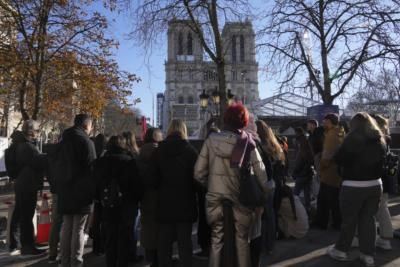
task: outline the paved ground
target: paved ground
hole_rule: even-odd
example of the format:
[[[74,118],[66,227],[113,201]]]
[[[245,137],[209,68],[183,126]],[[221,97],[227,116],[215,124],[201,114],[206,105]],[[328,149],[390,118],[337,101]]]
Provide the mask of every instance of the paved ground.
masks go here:
[[[327,231],[311,230],[307,236],[300,240],[292,240],[278,241],[275,249],[270,255],[263,255],[261,266],[263,267],[267,266],[278,267],[290,266],[297,267],[329,267],[334,266],[357,267],[363,266],[357,259],[352,262],[343,263],[334,261],[325,255],[325,251],[328,246],[334,243],[339,232],[331,231]],[[9,256],[3,245],[3,249],[0,248],[0,266],[9,267],[31,266],[32,267],[47,267],[56,266],[48,264],[46,258],[34,259],[22,259],[18,256]],[[392,267],[396,266],[400,267],[400,239],[395,239],[392,241],[393,251],[387,251],[377,250],[376,259],[377,266],[388,266]],[[393,198],[390,202],[393,223],[396,229],[400,229],[400,198]],[[90,253],[90,247],[86,248],[85,262],[85,266],[105,267],[104,257],[97,257]],[[207,267],[207,261],[193,259],[193,267]],[[6,213],[6,206],[2,204],[3,200],[10,196],[3,196],[0,196],[0,215]],[[356,259],[359,250],[355,249],[351,252]],[[142,263],[131,266],[143,267],[149,265]]]

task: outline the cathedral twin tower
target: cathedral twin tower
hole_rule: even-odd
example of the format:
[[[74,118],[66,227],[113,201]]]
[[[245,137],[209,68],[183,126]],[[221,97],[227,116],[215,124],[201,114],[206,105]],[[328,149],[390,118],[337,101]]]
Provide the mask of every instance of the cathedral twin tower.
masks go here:
[[[168,123],[172,119],[181,119],[186,122],[190,134],[198,130],[205,122],[201,120],[199,102],[199,96],[204,90],[210,95],[218,86],[218,77],[215,64],[207,57],[200,42],[195,33],[191,31],[187,21],[179,20],[171,20],[168,25],[168,57],[165,63],[166,77],[166,86],[165,95],[161,94],[157,95],[158,123],[165,131]],[[227,88],[234,94],[236,99],[241,101],[245,104],[250,107],[252,102],[259,99],[258,84],[258,64],[255,59],[255,36],[251,22],[237,22],[225,24],[222,33],[222,37],[224,45],[225,61],[225,72]]]

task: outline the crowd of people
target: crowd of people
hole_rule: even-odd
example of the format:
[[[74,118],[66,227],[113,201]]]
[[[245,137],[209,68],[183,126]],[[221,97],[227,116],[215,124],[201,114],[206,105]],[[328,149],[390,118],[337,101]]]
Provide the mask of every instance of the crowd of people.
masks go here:
[[[294,150],[295,159],[289,167],[288,139],[278,135],[263,121],[254,119],[242,104],[236,103],[228,107],[223,117],[225,126],[221,129],[212,126],[199,152],[189,141],[185,122],[172,119],[165,137],[159,129],[151,128],[146,131],[141,148],[137,145],[134,134],[127,132],[107,138],[101,134],[91,140],[92,120],[87,114],[77,114],[73,127],[65,130],[59,142],[43,154],[33,145],[40,126],[34,121],[25,121],[21,130],[12,135],[12,144],[6,154],[6,166],[11,178],[15,180],[16,205],[11,221],[11,235],[9,247],[12,254],[20,248],[21,255],[42,255],[43,251],[35,247],[32,221],[37,200],[37,192],[42,189],[44,176],[49,181],[52,197],[52,225],[49,243],[49,263],[59,263],[62,267],[82,266],[86,232],[93,240],[93,252],[97,255],[104,254],[107,267],[122,267],[142,259],[137,252],[138,239],[145,252],[145,260],[153,267],[173,267],[173,243],[177,243],[181,266],[192,267],[193,246],[192,234],[193,226],[197,225],[197,241],[201,251],[194,256],[209,258],[209,267],[231,266],[246,267],[259,267],[261,253],[273,253],[276,239],[296,239],[305,237],[310,226],[324,230],[330,228],[340,231],[337,243],[328,249],[327,254],[338,261],[351,260],[348,254],[351,246],[360,246],[360,259],[368,266],[374,266],[375,246],[391,250],[390,239],[394,236],[387,204],[391,190],[388,176],[394,172],[387,166],[390,139],[387,120],[383,116],[358,113],[352,118],[348,130],[335,114],[326,114],[321,127],[316,120],[308,120],[306,127],[295,128]],[[249,185],[260,194],[257,204],[251,205],[243,197]],[[376,236],[375,217],[379,221],[380,235]],[[137,226],[140,217],[140,234]],[[294,187],[289,183],[294,179]]]

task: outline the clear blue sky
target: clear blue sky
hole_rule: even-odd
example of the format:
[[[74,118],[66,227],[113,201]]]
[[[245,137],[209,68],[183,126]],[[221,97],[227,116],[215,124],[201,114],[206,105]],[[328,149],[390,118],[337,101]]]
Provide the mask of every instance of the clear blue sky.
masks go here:
[[[116,53],[116,59],[119,64],[121,69],[137,74],[143,80],[139,83],[134,85],[134,90],[131,102],[136,98],[141,98],[142,102],[136,105],[146,117],[152,117],[152,97],[157,95],[160,92],[164,92],[165,86],[165,74],[164,63],[166,59],[167,49],[166,44],[155,49],[151,55],[145,55],[144,49],[135,45],[134,41],[127,39],[126,34],[131,30],[131,18],[126,14],[122,14],[112,13],[102,7],[102,3],[97,3],[94,8],[107,16],[111,21],[109,30],[111,35],[119,41],[120,46]],[[263,98],[272,95],[275,90],[276,86],[273,82],[267,82],[264,73],[259,73],[259,87],[260,97]],[[260,55],[256,55],[261,68],[264,62],[260,61]],[[254,4],[259,4],[261,0],[254,0]]]

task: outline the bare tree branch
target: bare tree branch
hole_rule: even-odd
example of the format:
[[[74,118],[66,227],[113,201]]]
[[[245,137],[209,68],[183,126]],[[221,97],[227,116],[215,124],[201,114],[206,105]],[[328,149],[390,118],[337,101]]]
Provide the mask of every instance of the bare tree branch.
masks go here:
[[[270,69],[282,75],[284,83],[296,81],[301,84],[305,78],[311,81],[325,104],[332,104],[334,100],[346,91],[355,79],[361,79],[360,72],[366,66],[380,60],[396,57],[400,51],[400,32],[399,27],[400,13],[398,1],[379,1],[321,0],[306,1],[298,0],[276,0],[272,8],[268,10],[263,20],[265,26],[259,31],[260,39],[260,51],[268,54]],[[322,79],[318,79],[317,73],[322,73]],[[292,42],[295,37],[297,42]],[[295,70],[295,74],[289,73]]]

